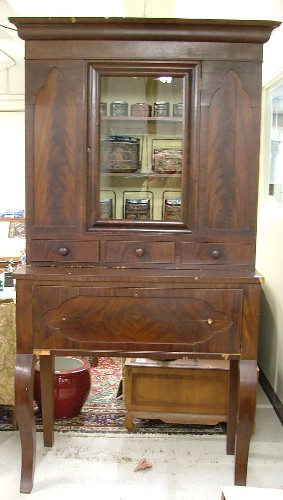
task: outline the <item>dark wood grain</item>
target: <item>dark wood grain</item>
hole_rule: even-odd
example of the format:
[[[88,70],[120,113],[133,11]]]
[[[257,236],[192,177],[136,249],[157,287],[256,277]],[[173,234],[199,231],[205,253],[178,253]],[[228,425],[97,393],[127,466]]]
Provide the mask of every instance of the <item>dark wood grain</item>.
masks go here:
[[[22,445],[22,470],[21,491],[27,493],[32,490],[35,459],[35,430],[33,406],[33,366],[35,354],[41,356],[43,375],[42,390],[44,441],[46,446],[53,445],[53,359],[55,355],[81,354],[168,359],[187,357],[192,360],[229,362],[229,394],[227,411],[222,409],[218,399],[206,397],[204,407],[214,409],[215,419],[221,414],[228,420],[227,453],[235,453],[235,484],[246,484],[249,449],[256,403],[258,334],[261,285],[263,279],[255,270],[255,255],[260,123],[262,46],[278,23],[269,21],[197,20],[180,19],[12,18],[19,34],[26,42],[26,187],[27,266],[17,270],[17,338],[16,409]],[[182,134],[182,219],[176,222],[160,221],[100,220],[100,138],[112,124],[100,121],[100,76],[154,77],[168,73],[183,80],[184,110],[183,119],[165,121],[160,128],[162,136]],[[201,376],[194,375],[195,387],[216,389],[218,382],[208,370]],[[140,122],[140,133],[156,130],[156,119],[150,118],[150,124]],[[128,135],[137,122],[128,117],[123,121]],[[189,401],[182,384],[183,414]],[[202,420],[201,406],[196,404],[197,419]],[[132,428],[132,412],[130,408],[126,423]],[[176,418],[176,408],[172,407],[168,418]],[[137,402],[137,384],[131,401]]]
[[[45,85],[39,91],[35,102],[34,119],[34,187],[36,191],[34,211],[34,221],[35,225],[52,226],[68,226],[74,224],[75,172],[76,144],[76,115],[74,95],[68,85],[60,71],[55,66],[48,74]]]
[[[97,39],[128,40],[181,40],[219,41],[223,42],[227,40],[235,42],[243,41],[253,43],[263,43],[269,40],[271,29],[277,27],[279,23],[272,21],[242,21],[232,20],[178,19],[122,18],[117,22],[117,18],[80,18],[11,18],[10,20],[17,26],[19,34],[23,39],[33,40],[50,39],[67,39],[74,38],[78,40],[93,38]]]
[[[144,350],[146,345],[152,351],[168,350],[207,353],[240,353],[241,307],[243,295],[242,290],[196,290],[142,289],[89,289],[91,296],[85,294],[86,289],[71,288],[74,298],[68,298],[60,288],[38,287],[34,290],[34,298],[39,317],[35,314],[34,319],[40,326],[35,343],[35,347],[58,348],[64,345],[66,348],[111,350],[118,346],[122,349],[132,351]],[[53,300],[58,304],[58,294],[60,294],[59,306],[52,307]],[[174,330],[174,338],[171,337]]]
[[[236,442],[235,465],[235,485],[246,485],[248,459],[250,442],[250,437],[252,433],[256,408],[257,380],[257,364],[256,360],[241,360],[239,364],[239,370],[240,374],[239,379],[239,399],[238,420],[238,424]]]

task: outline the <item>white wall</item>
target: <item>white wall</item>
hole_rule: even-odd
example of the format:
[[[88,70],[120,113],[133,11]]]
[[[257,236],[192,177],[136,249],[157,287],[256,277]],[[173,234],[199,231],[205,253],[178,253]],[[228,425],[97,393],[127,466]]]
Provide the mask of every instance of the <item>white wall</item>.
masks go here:
[[[282,14],[282,0],[238,0],[234,2],[223,0],[136,0],[105,0],[102,2],[92,2],[89,0],[50,0],[47,2],[40,2],[36,0],[9,0],[8,3],[22,16],[109,16],[160,17],[207,18],[216,19],[214,18],[255,19],[269,19],[274,20],[279,19]]]
[[[20,111],[6,112],[0,111],[0,126],[1,148],[1,161],[0,180],[1,184],[0,201],[0,212],[4,211],[10,208],[15,209],[23,209],[25,206],[24,173],[25,150],[24,143],[25,138],[24,127],[24,111]],[[9,222],[0,222],[0,257],[17,257],[25,247],[25,243],[22,238],[8,238],[9,226]]]
[[[280,399],[283,403],[283,300],[283,216],[282,209],[263,206],[259,207],[258,228],[257,255],[257,269],[265,278],[265,282],[263,286],[262,304],[260,330],[259,357],[259,365]]]
[[[266,164],[268,160],[265,149],[266,143],[266,126],[268,122],[265,110],[265,92],[272,82],[283,76],[283,24],[273,32],[270,40],[264,47],[263,76],[263,100],[260,179],[259,188],[258,230],[257,245],[257,254],[256,265],[258,270],[265,278],[263,289],[260,331],[259,352],[259,365],[279,398],[283,404],[283,278],[283,208],[277,208],[268,195],[268,170]]]

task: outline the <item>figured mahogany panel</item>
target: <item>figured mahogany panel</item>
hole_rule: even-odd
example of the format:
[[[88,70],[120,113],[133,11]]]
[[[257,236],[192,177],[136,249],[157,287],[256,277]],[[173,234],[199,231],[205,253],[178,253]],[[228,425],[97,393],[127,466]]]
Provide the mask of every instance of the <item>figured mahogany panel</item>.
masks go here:
[[[124,289],[100,288],[74,288],[62,291],[59,287],[35,287],[34,293],[36,336],[35,341],[36,347],[60,349],[62,345],[66,348],[106,350],[116,348],[127,351],[149,350],[154,351],[173,351],[227,353],[240,353],[240,346],[243,290],[239,289],[226,290],[180,289],[128,288]]]
[[[34,224],[46,226],[73,226],[75,211],[75,172],[76,150],[76,107],[75,98],[64,77],[58,69],[55,67],[48,72],[45,85],[39,91],[35,100],[34,115]]]
[[[206,228],[215,231],[222,231],[232,230],[236,231],[249,230],[250,222],[250,209],[251,191],[254,195],[254,188],[251,184],[257,180],[250,178],[251,167],[254,160],[252,156],[253,145],[252,114],[252,105],[250,97],[244,88],[241,79],[235,71],[231,70],[225,73],[218,89],[214,92],[208,109],[207,122],[207,151],[205,179],[203,183],[204,189],[200,196],[204,202],[202,229]]]

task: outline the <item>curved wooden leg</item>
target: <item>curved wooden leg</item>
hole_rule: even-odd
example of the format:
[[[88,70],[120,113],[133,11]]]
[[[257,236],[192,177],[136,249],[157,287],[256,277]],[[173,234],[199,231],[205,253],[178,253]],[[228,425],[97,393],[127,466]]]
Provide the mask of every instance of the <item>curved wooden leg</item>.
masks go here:
[[[228,403],[227,426],[227,444],[226,451],[228,455],[233,455],[235,450],[235,443],[237,423],[238,407],[238,390],[239,368],[239,360],[230,360],[229,379],[229,390]]]
[[[20,434],[22,454],[22,465],[20,491],[22,493],[30,493],[32,489],[33,485],[35,463],[36,447],[36,435],[33,403],[34,385],[34,366],[35,358],[33,354],[18,354],[16,357],[15,380],[15,407],[17,420]]]
[[[238,422],[236,443],[235,466],[235,485],[240,485],[245,486],[246,484],[248,459],[251,434],[252,436],[256,407],[257,385],[257,360],[241,360],[239,363],[239,399]]]

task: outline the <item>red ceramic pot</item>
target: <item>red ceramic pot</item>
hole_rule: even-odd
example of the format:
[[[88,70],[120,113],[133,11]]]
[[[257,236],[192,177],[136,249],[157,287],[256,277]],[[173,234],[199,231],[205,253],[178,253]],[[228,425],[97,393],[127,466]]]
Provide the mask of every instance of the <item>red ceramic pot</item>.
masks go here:
[[[54,419],[71,418],[78,415],[88,396],[91,385],[91,379],[90,364],[86,359],[79,357],[65,357],[55,356],[54,388]],[[35,366],[34,391],[34,398],[40,410],[42,409],[41,402],[40,375],[40,361],[38,361]]]

